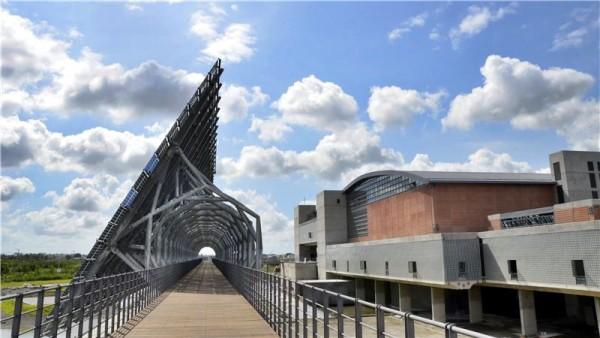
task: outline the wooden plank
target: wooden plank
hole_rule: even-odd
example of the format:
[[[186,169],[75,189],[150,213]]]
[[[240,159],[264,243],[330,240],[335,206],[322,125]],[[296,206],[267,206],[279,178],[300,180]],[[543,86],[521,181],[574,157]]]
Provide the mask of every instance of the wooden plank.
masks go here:
[[[212,262],[204,262],[181,279],[167,297],[128,333],[126,337],[278,337],[275,333],[244,298],[240,295],[236,291],[215,266]]]

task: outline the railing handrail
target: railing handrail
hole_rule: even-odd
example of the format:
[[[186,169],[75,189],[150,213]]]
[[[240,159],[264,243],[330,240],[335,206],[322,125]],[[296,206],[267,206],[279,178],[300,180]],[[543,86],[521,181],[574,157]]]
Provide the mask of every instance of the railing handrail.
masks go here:
[[[442,329],[447,333],[447,337],[454,337],[459,334],[475,338],[495,338],[495,337],[478,332],[459,327],[455,323],[447,322],[442,322],[416,315],[412,313],[395,309],[354,297],[321,288],[274,274],[224,261],[217,259],[213,259],[218,267],[243,296],[247,298],[250,302],[280,336],[286,336],[285,329],[280,327],[281,319],[278,310],[289,316],[288,327],[292,326],[292,316],[294,321],[296,337],[300,336],[298,314],[300,310],[299,298],[303,299],[303,314],[306,315],[306,303],[315,304],[314,308],[322,307],[324,317],[328,317],[329,307],[319,303],[320,299],[315,299],[317,293],[324,296],[337,298],[339,308],[341,302],[347,301],[376,310],[377,328],[362,322],[362,314],[355,315],[353,319],[342,312],[339,314],[345,318],[349,318],[355,322],[357,326],[364,327],[377,331],[378,337],[387,337],[392,336],[383,330],[385,323],[381,316],[388,314],[396,315],[404,319],[406,338],[414,337],[414,328],[412,332],[405,327],[410,322],[417,322]],[[240,276],[232,277],[227,269],[237,269],[242,272],[250,272],[252,277],[251,283],[258,283],[258,290],[252,289],[255,285],[240,285],[241,281]],[[285,309],[286,297],[290,303],[296,296],[295,318],[291,313],[291,304],[289,309]],[[285,285],[294,286],[294,295],[285,295]],[[280,292],[283,284],[283,311],[279,307],[281,303],[280,295],[270,294]],[[311,290],[311,297],[306,297],[304,291],[298,295],[299,288]],[[302,318],[303,331],[307,329],[307,323],[306,318]],[[275,315],[269,306],[275,306]],[[265,313],[265,301],[269,303]],[[313,318],[313,329],[317,319]],[[241,278],[245,278],[248,274],[242,274]],[[319,320],[325,325],[325,320]],[[286,322],[283,317],[284,327]],[[268,294],[260,294],[264,291]],[[288,331],[288,337],[292,331]],[[327,330],[331,329],[328,325]]]

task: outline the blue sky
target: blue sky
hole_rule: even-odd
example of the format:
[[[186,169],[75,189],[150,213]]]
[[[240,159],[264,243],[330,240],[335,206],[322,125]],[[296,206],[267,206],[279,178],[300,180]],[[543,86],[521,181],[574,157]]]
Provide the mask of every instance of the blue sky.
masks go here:
[[[215,58],[222,57],[224,68],[216,182],[224,189],[262,215],[266,252],[291,252],[293,206],[305,200],[311,202],[322,189],[339,189],[356,176],[369,170],[386,169],[548,172],[547,154],[563,149],[599,150],[600,122],[598,103],[599,53],[599,6],[597,2],[535,2],[243,3],[72,3],[6,2],[2,4],[2,189],[2,252],[87,252],[136,176]]]

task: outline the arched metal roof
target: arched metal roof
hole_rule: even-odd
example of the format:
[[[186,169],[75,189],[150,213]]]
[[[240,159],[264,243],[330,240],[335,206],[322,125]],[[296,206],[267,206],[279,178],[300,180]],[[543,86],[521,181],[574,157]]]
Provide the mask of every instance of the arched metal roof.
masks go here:
[[[392,177],[399,176],[407,177],[423,183],[471,183],[494,184],[555,184],[554,178],[549,174],[527,173],[471,172],[456,172],[434,171],[413,171],[391,170],[385,170],[366,173],[357,177],[344,187],[342,191],[346,192],[358,184],[370,178],[382,176],[388,176]]]

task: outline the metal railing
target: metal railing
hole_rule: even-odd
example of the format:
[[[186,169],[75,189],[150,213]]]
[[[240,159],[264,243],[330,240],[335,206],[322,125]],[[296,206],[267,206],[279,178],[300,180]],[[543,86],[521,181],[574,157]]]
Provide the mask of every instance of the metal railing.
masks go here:
[[[1,318],[2,329],[10,328],[12,338],[24,336],[29,337],[106,337],[130,320],[185,274],[200,263],[202,259],[196,259],[163,267],[84,280],[17,294],[2,296],[0,300],[3,309],[12,307],[14,311],[11,315]],[[35,305],[27,304],[26,299],[35,300]],[[49,295],[54,301],[45,304]]]
[[[448,338],[462,337],[493,338],[492,336],[461,328],[452,323],[443,323],[345,295],[294,281],[272,274],[215,259],[212,260],[215,264],[232,284],[249,302],[280,337],[351,337],[360,338],[365,337],[390,338],[397,337],[412,338],[417,337],[416,323],[421,323],[419,330],[435,329]]]

